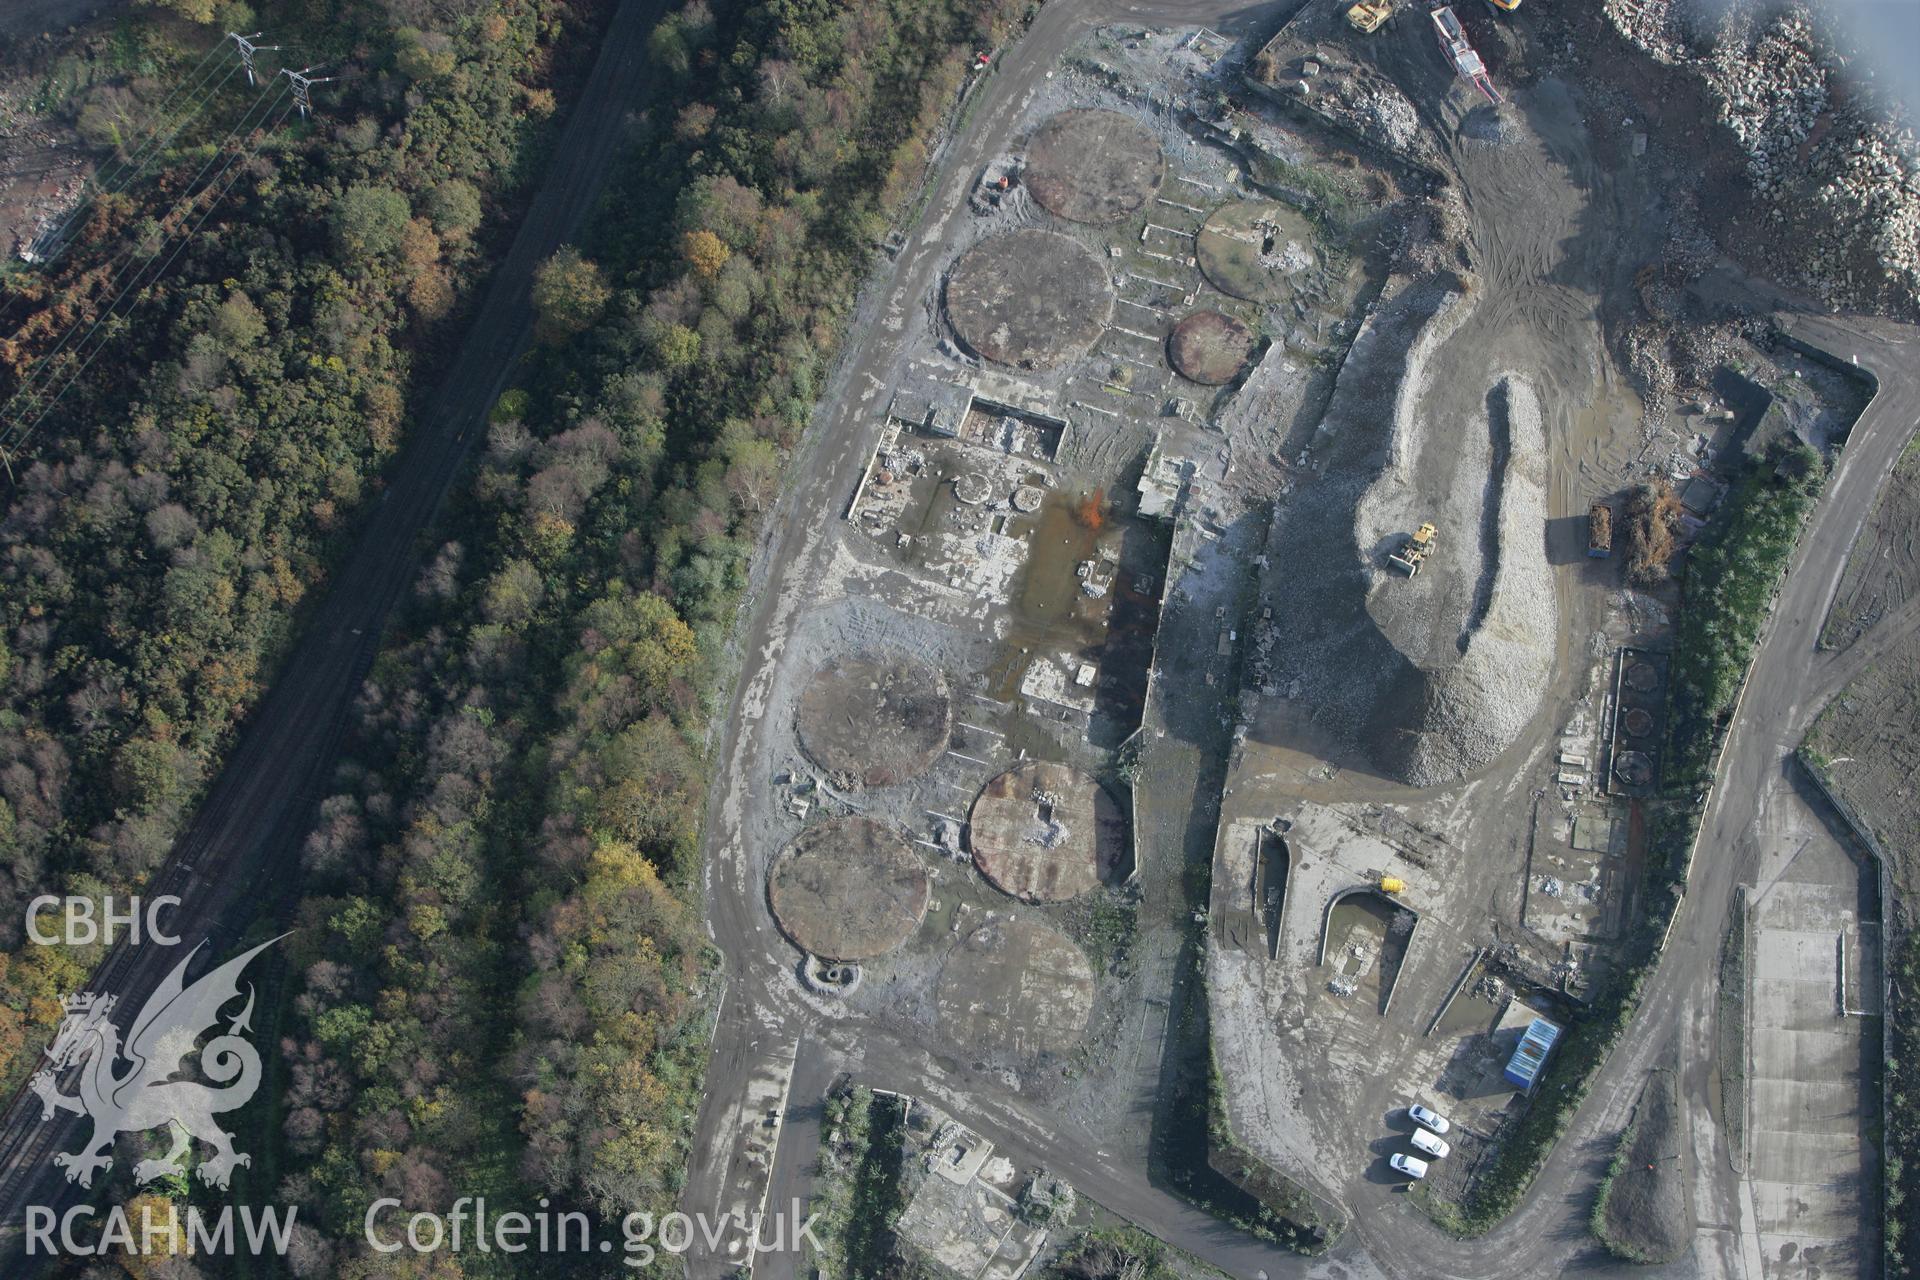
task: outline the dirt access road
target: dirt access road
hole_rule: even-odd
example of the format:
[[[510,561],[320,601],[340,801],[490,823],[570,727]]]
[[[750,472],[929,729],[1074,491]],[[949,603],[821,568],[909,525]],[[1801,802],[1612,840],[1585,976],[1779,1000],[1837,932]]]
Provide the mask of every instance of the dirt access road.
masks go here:
[[[574,234],[603,189],[607,168],[624,132],[620,124],[641,98],[645,45],[664,0],[624,0],[601,42],[598,60],[551,154],[541,186],[493,279],[454,364],[434,394],[417,408],[414,426],[353,551],[332,581],[193,820],[147,893],[179,895],[175,932],[190,943],[212,936],[221,952],[270,903],[285,902],[298,883],[298,853],[338,759],[355,696],[370,665],[393,607],[418,571],[425,533],[469,448],[484,432],[486,414],[531,338],[529,291],[533,270]],[[49,1162],[50,1153],[79,1146],[79,1124],[62,1120],[41,1124],[38,1099],[22,1094],[0,1122],[0,1229],[18,1230],[27,1204],[64,1205],[72,1192]],[[116,994],[129,1017],[181,958],[173,947],[116,948],[96,975],[90,989]]]

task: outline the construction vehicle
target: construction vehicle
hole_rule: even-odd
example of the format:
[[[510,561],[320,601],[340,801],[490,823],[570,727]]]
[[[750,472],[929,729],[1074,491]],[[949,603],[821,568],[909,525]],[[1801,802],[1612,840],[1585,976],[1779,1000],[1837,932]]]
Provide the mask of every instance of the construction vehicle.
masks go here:
[[[1399,552],[1390,556],[1389,564],[1410,577],[1417,576],[1421,566],[1433,549],[1436,532],[1435,526],[1428,522],[1423,524],[1408,539]]]
[[[1492,105],[1499,106],[1504,99],[1490,79],[1483,61],[1473,48],[1464,29],[1450,6],[1442,6],[1432,10],[1430,16],[1434,24],[1436,36],[1443,52],[1448,58],[1461,78],[1473,84]]]
[[[1355,30],[1370,34],[1379,31],[1393,13],[1393,0],[1359,0],[1346,10],[1347,21]]]
[[[1523,0],[1489,0],[1490,5],[1503,12],[1515,12],[1520,6]]]

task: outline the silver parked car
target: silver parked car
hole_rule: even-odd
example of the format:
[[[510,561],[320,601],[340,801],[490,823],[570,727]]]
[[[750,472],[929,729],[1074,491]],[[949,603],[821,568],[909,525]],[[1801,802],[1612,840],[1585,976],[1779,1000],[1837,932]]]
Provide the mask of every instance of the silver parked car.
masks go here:
[[[1450,1129],[1450,1122],[1443,1116],[1420,1104],[1412,1104],[1407,1109],[1407,1114],[1414,1122],[1438,1135],[1445,1135]]]

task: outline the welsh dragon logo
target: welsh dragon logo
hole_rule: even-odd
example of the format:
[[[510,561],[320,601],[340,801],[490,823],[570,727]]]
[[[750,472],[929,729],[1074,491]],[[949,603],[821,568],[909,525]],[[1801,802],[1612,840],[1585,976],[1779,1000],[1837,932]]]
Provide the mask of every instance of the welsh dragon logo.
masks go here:
[[[42,1122],[63,1110],[92,1119],[92,1135],[78,1151],[52,1156],[69,1180],[90,1188],[97,1172],[110,1166],[116,1136],[167,1126],[173,1143],[164,1157],[139,1161],[133,1172],[137,1184],[184,1172],[192,1139],[214,1148],[215,1154],[197,1167],[203,1183],[225,1189],[235,1167],[251,1165],[251,1156],[234,1150],[232,1134],[223,1131],[215,1116],[242,1107],[255,1094],[262,1077],[260,1056],[241,1033],[249,1031],[255,996],[249,984],[244,1009],[227,1019],[227,1029],[197,1049],[200,1072],[213,1084],[170,1078],[183,1069],[202,1035],[221,1021],[221,1009],[240,996],[239,980],[248,963],[278,938],[257,946],[187,986],[184,974],[204,942],[181,961],[142,1006],[123,1045],[112,1019],[116,997],[82,993],[63,1000],[66,1016],[46,1054],[51,1064],[34,1075],[29,1085],[43,1102]],[[81,1063],[77,1096],[60,1093],[55,1074]]]

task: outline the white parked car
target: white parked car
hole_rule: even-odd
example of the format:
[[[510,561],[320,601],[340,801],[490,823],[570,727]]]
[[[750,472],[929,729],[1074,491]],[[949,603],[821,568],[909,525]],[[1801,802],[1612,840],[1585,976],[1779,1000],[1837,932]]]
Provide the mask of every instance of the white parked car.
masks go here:
[[[1443,1135],[1450,1130],[1450,1122],[1444,1117],[1420,1104],[1412,1104],[1407,1109],[1408,1115],[1414,1122],[1438,1135]]]
[[[1395,1153],[1389,1158],[1390,1167],[1416,1180],[1424,1178],[1429,1167],[1427,1161],[1400,1153]]]
[[[1447,1142],[1422,1128],[1417,1128],[1411,1136],[1410,1141],[1416,1149],[1434,1158],[1443,1158],[1450,1154],[1450,1147]]]

